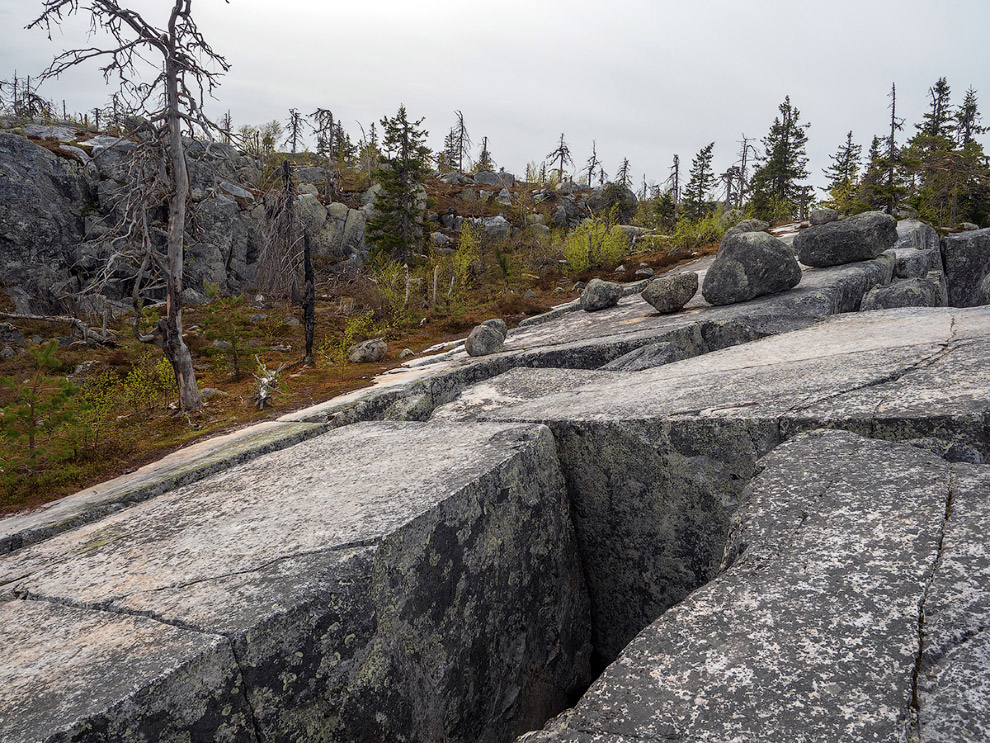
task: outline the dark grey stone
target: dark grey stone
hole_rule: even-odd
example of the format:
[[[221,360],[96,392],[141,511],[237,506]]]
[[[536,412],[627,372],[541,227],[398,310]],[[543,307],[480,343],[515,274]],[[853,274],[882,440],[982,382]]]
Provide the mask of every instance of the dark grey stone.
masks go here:
[[[381,339],[372,339],[353,345],[348,351],[348,359],[354,363],[375,363],[381,361],[387,353],[388,349],[387,343]]]
[[[473,329],[466,340],[464,347],[469,356],[476,357],[489,355],[501,351],[505,341],[505,336],[496,325],[488,324],[481,324]]]
[[[931,254],[914,248],[896,249],[897,263],[894,275],[898,278],[918,278],[922,277],[935,268],[931,264]]]
[[[801,263],[815,267],[823,267],[873,259],[897,243],[897,222],[895,218],[881,212],[868,212],[840,221],[811,227],[800,232],[795,239],[794,245]]]
[[[949,305],[957,307],[974,306],[978,304],[981,285],[986,276],[990,275],[990,228],[946,236],[942,240],[941,249],[948,287]]]
[[[899,308],[904,307],[946,307],[944,284],[941,272],[931,272],[923,278],[912,278],[899,280],[887,285],[874,288],[865,295],[861,308],[862,311]]]
[[[983,280],[980,286],[977,297],[976,305],[990,305],[990,273]]]
[[[699,284],[698,274],[694,272],[682,272],[678,273],[666,273],[652,280],[643,291],[641,295],[643,299],[657,310],[660,314],[667,314],[679,311],[697,292]]]
[[[728,305],[787,290],[797,285],[801,278],[801,271],[790,248],[768,234],[760,232],[736,233],[723,242],[712,265],[708,270],[701,291],[706,299],[712,305]]]
[[[617,304],[622,295],[622,289],[618,284],[595,278],[590,281],[582,292],[580,299],[580,307],[587,312],[594,312],[613,307]]]
[[[720,245],[720,249],[732,236],[754,232],[763,232],[770,228],[770,224],[762,220],[754,219],[748,219],[740,222],[728,229],[723,236]]]
[[[812,210],[810,217],[810,222],[812,226],[817,226],[837,221],[840,215],[837,210],[830,208],[820,208]]]
[[[0,323],[0,346],[22,346],[26,345],[24,337],[16,327],[8,323]]]

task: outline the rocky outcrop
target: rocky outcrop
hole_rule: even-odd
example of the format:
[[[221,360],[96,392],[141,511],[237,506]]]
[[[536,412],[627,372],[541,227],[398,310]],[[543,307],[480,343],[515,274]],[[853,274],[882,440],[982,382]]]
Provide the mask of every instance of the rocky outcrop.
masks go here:
[[[941,250],[948,286],[949,302],[950,306],[963,307],[973,306],[978,303],[980,286],[986,276],[990,275],[990,229],[985,229],[950,235],[942,239]]]
[[[5,742],[120,739],[303,740],[509,741],[567,705],[568,696],[590,680],[587,604],[563,482],[550,433],[539,426],[395,424],[360,425],[286,449],[0,560],[0,636],[9,652],[0,661],[0,736]]]
[[[988,474],[964,465],[953,465],[912,447],[879,442],[835,431],[800,437],[780,447],[760,464],[762,471],[747,490],[728,539],[722,573],[638,636],[574,709],[524,741],[689,740],[701,743],[734,740],[841,741],[903,740],[952,741],[983,738],[990,730],[986,683],[978,670],[986,654],[978,633],[967,643],[964,632],[989,616],[990,596],[981,582],[989,575],[980,530],[990,527],[990,513],[979,493],[990,485]]]
[[[787,290],[797,285],[801,278],[801,271],[789,247],[768,234],[761,232],[742,232],[731,236],[722,243],[714,262],[706,274],[702,289],[705,300],[714,305],[728,305]]]
[[[800,261],[807,266],[822,267],[837,265],[876,258],[898,241],[896,218],[880,212],[867,212],[844,220],[811,227],[800,232],[793,242]]]

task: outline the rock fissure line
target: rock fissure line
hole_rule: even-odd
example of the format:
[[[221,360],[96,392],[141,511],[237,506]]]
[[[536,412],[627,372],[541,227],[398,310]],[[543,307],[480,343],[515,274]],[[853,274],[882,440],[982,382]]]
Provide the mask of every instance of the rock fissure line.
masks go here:
[[[171,627],[203,635],[219,638],[228,639],[223,633],[210,632],[194,625],[180,620],[167,619],[149,610],[141,611],[113,605],[114,599],[105,602],[93,603],[77,601],[64,597],[34,593],[27,590],[15,591],[13,595],[19,600],[54,604],[78,610],[144,618]]]
[[[324,548],[298,552],[276,558],[256,566],[237,571],[211,576],[206,576],[185,582],[160,586],[155,588],[129,592],[113,598],[111,601],[120,601],[141,594],[170,590],[179,590],[195,585],[258,572],[282,562],[323,554],[330,554],[337,552],[374,546],[382,541],[381,536],[377,536]]]
[[[919,688],[925,649],[925,608],[939,567],[942,562],[946,530],[952,513],[954,474],[950,467],[944,513],[939,533],[936,555],[926,579],[919,606],[917,627],[918,641],[918,649],[912,676],[912,696],[909,710],[913,734],[911,739],[920,741],[921,731],[921,708]]]
[[[225,638],[235,664],[241,677],[240,690],[246,708],[249,714],[250,724],[255,738],[258,743],[264,743],[266,737],[263,732],[263,728],[259,722],[258,715],[251,701],[250,695],[247,687],[245,669],[242,660],[238,654],[236,646],[232,639],[228,637]]]
[[[939,346],[939,350],[901,369],[871,380],[811,401],[793,406],[788,409],[787,413],[800,413],[811,408],[840,398],[850,393],[898,381],[905,376],[917,370],[929,367],[937,363],[954,350],[956,346],[954,341],[949,340]]]

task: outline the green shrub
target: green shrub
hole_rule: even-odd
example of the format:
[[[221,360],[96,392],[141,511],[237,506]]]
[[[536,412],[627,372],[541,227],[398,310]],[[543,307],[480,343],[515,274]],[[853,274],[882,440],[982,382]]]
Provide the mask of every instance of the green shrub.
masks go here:
[[[343,377],[350,347],[359,339],[373,333],[375,328],[374,317],[374,312],[369,310],[365,313],[351,317],[347,321],[342,335],[336,339],[328,337],[321,342],[316,351],[316,363],[319,368],[329,369],[337,365],[342,379]]]
[[[578,227],[565,237],[562,250],[570,270],[579,273],[590,270],[615,266],[628,251],[629,246],[621,231],[616,228],[617,220],[617,210],[614,206],[607,217],[586,220]]]

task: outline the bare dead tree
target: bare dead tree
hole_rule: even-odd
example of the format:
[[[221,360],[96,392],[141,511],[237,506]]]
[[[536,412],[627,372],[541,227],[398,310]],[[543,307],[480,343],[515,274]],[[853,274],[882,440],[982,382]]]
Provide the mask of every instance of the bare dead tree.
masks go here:
[[[465,125],[463,113],[458,109],[455,113],[457,121],[452,131],[453,137],[453,143],[455,147],[457,155],[457,173],[464,173],[464,160],[473,145],[473,143]]]
[[[318,157],[325,159],[324,167],[326,171],[326,177],[324,187],[324,197],[328,202],[334,200],[338,195],[338,186],[341,180],[341,176],[334,162],[333,155],[333,140],[335,128],[335,121],[334,114],[328,109],[319,108],[308,116],[313,122],[311,127],[317,138],[316,153]]]
[[[564,139],[564,135],[562,132],[558,146],[554,151],[547,155],[546,159],[551,163],[557,163],[558,182],[563,183],[565,167],[568,164],[573,164],[570,150]]]
[[[191,411],[202,406],[191,356],[182,336],[182,305],[184,246],[190,183],[182,132],[183,124],[209,132],[217,130],[202,111],[206,96],[212,94],[220,75],[230,69],[225,59],[208,45],[192,16],[192,0],[173,0],[164,29],[155,26],[135,11],[121,6],[116,0],[43,0],[43,12],[27,27],[44,29],[48,34],[67,17],[81,14],[89,18],[92,37],[108,35],[111,41],[107,47],[92,46],[66,51],[56,56],[41,78],[51,79],[80,64],[98,60],[106,82],[117,80],[121,97],[128,98],[132,110],[143,113],[148,124],[141,133],[136,168],[145,179],[135,182],[119,239],[140,262],[133,279],[132,299],[135,313],[133,329],[139,341],[160,346],[173,368],[178,386],[180,408]],[[143,332],[141,321],[145,292],[158,281],[164,283],[166,313],[149,332]],[[153,230],[151,212],[164,204],[168,214],[163,255],[159,237]],[[150,81],[141,79],[140,72],[151,60],[156,73]],[[123,253],[115,253],[111,260],[125,260]]]
[[[313,348],[315,329],[315,275],[312,261],[310,233],[308,229],[303,232],[304,249],[303,256],[304,278],[303,306],[305,341],[305,363],[313,363],[314,359]]]
[[[588,174],[587,179],[589,187],[593,185],[593,179],[596,171],[600,164],[597,155],[596,142],[594,139],[592,153],[587,162],[587,166]]]
[[[300,297],[298,270],[299,264],[299,238],[294,207],[295,195],[292,183],[292,169],[289,160],[284,160],[278,169],[276,182],[265,198],[267,223],[264,242],[259,256],[255,282],[258,289],[271,295],[298,301]]]
[[[293,108],[289,113],[290,115],[287,124],[287,135],[285,143],[289,145],[291,149],[291,153],[295,154],[302,139],[303,117],[298,110]]]

